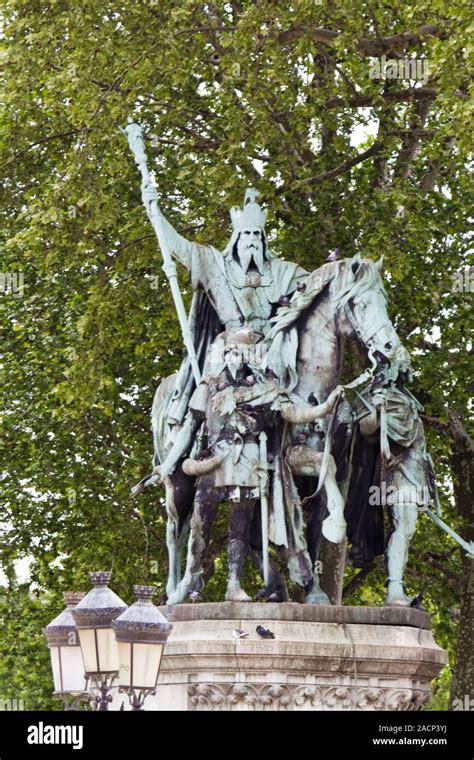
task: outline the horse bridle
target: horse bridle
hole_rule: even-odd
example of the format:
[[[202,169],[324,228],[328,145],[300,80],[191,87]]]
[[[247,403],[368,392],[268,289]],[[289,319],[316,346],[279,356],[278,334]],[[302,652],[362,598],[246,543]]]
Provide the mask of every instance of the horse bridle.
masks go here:
[[[390,325],[391,327],[391,321],[387,318],[385,322],[376,324],[372,331],[367,330],[357,321],[348,301],[343,306],[345,316],[346,316],[356,334],[361,340],[364,345],[369,349],[369,356],[372,356],[374,350],[372,344],[374,336],[382,329]]]

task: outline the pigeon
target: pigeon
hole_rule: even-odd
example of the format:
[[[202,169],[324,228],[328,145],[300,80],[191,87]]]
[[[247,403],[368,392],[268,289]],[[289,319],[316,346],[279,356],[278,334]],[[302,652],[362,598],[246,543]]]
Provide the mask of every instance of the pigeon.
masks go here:
[[[194,605],[195,602],[203,601],[203,598],[201,594],[197,591],[193,591],[189,592],[189,597]]]
[[[287,296],[281,296],[278,300],[278,305],[281,306],[289,306],[290,304],[290,298]]]
[[[416,609],[421,609],[422,607],[422,603],[423,595],[421,591],[410,603],[410,607]]]
[[[332,262],[336,261],[339,257],[339,248],[335,248],[334,251],[330,252],[326,259],[327,262]]]
[[[240,629],[237,628],[232,631],[232,634],[234,638],[239,639],[247,638],[249,634]]]
[[[275,591],[269,595],[266,600],[268,602],[275,602],[280,603],[283,601],[281,593],[279,591]]]
[[[256,626],[256,631],[260,638],[265,639],[273,639],[275,638],[275,634],[273,632],[266,628],[260,625]]]
[[[304,292],[306,289],[306,283],[302,282],[298,282],[297,285],[297,291],[302,292]]]

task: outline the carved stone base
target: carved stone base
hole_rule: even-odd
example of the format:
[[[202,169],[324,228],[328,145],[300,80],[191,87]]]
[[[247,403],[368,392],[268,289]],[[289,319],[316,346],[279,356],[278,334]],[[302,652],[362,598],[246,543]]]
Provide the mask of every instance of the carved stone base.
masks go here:
[[[430,683],[446,663],[447,655],[433,640],[428,612],[408,608],[378,608],[252,603],[205,603],[161,608],[174,627],[166,645],[156,697],[147,699],[147,710],[360,710],[419,710],[430,700]],[[274,631],[275,639],[261,639],[255,631],[258,624]],[[249,637],[236,639],[232,633],[235,628],[247,632]]]

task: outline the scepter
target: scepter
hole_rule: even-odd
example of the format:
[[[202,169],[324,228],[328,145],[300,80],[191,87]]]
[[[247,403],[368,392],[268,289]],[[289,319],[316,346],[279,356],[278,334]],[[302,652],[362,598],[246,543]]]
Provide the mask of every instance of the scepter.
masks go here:
[[[158,197],[156,189],[152,182],[147,164],[147,159],[141,126],[130,119],[126,128],[120,130],[127,136],[129,145],[142,176],[142,199],[149,218],[158,240],[163,260],[163,270],[169,282],[185,346],[190,360],[192,372],[197,386],[201,380],[201,374],[196,354],[193,340],[179,286],[176,267],[167,244],[163,226],[163,219],[158,206]]]

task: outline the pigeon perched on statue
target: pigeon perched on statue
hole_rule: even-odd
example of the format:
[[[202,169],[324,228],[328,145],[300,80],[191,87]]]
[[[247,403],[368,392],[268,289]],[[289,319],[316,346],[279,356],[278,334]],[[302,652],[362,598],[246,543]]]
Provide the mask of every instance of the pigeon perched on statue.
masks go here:
[[[283,602],[283,598],[281,592],[277,591],[275,591],[269,595],[266,600],[268,602],[279,603]]]
[[[410,603],[410,607],[416,609],[421,609],[422,607],[423,594],[421,591],[417,596],[413,598],[413,599]]]

